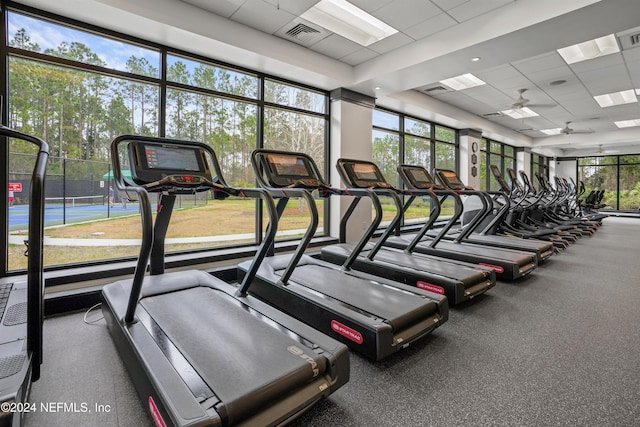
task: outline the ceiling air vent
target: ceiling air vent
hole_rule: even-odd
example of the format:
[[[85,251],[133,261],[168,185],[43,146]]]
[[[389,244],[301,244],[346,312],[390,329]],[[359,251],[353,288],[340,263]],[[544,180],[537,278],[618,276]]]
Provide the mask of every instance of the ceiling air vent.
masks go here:
[[[640,47],[640,27],[637,27],[617,34],[618,40],[623,51],[624,50],[631,49]]]
[[[445,91],[449,90],[449,89],[443,86],[433,86],[435,87],[426,88],[425,87],[424,92],[429,93],[433,93],[439,91]]]
[[[304,39],[308,37],[312,37],[316,34],[318,34],[321,32],[304,24],[297,24],[296,26],[285,32],[285,34],[291,37],[298,39]]]
[[[487,117],[489,118],[502,116],[503,114],[500,112],[493,112],[491,113],[483,114],[483,117]]]
[[[275,35],[308,47],[323,39],[331,33],[321,27],[312,24],[299,18],[290,22],[275,33]]]

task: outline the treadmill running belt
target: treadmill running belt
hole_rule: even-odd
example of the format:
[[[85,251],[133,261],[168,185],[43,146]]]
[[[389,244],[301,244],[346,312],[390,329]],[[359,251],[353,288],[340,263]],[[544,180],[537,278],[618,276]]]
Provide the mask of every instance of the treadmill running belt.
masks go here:
[[[325,359],[310,351],[302,345],[259,320],[227,295],[208,287],[197,287],[143,298],[140,303],[148,312],[159,326],[182,353],[223,402],[230,420],[237,421],[254,413],[256,409],[277,400],[277,396],[285,395],[299,385],[308,383],[322,375],[326,370]]]
[[[415,324],[418,319],[423,319],[432,315],[438,310],[436,304],[415,294],[389,286],[384,287],[372,284],[368,281],[354,275],[319,265],[305,264],[297,266],[292,275],[291,281],[312,289],[386,320],[397,331]],[[402,307],[400,316],[398,307]],[[381,284],[386,279],[380,279]]]
[[[437,257],[431,258],[423,258],[419,254],[410,256],[401,251],[381,250],[374,256],[374,261],[383,261],[388,263],[411,268],[418,270],[422,269],[425,263],[429,263],[429,266],[434,266],[438,271],[429,270],[428,273],[440,275],[452,278],[466,277],[466,279],[485,280],[489,274],[477,266],[471,267],[471,264],[444,258],[438,260]],[[363,251],[363,255],[367,255],[368,251]]]

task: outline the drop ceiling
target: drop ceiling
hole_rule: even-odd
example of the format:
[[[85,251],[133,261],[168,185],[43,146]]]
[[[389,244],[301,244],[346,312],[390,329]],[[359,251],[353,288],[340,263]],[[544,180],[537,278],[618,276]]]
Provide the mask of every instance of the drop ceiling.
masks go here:
[[[474,128],[493,138],[517,145],[529,146],[538,151],[561,156],[597,154],[605,152],[640,152],[640,127],[619,129],[614,121],[640,119],[640,103],[601,108],[592,96],[630,89],[640,89],[640,0],[349,0],[354,4],[400,31],[366,48],[299,17],[318,0],[113,0],[68,0],[64,2],[25,0],[26,4],[236,64],[328,89],[344,87],[376,97],[378,104],[458,127]],[[614,33],[621,52],[570,65],[561,58],[555,49]],[[460,91],[443,88],[440,80],[470,72],[488,84]],[[525,119],[513,119],[498,112],[511,108],[522,90],[528,104],[539,116]],[[574,133],[548,136],[539,130],[565,127],[567,122]]]

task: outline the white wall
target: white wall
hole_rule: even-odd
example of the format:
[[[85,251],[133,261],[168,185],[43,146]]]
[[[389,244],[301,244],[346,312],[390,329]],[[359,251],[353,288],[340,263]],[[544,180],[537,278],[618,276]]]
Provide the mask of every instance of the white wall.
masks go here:
[[[372,122],[373,118],[372,107],[343,100],[334,100],[331,106],[331,149],[329,158],[330,170],[330,185],[336,188],[344,188],[335,166],[339,158],[349,158],[363,160],[372,160],[373,149],[372,140]],[[358,239],[371,222],[371,202],[367,199],[363,199],[353,214],[348,224],[347,241],[354,241]],[[332,196],[330,212],[330,236],[339,237],[340,220],[353,198],[347,197],[340,197]]]
[[[555,161],[555,176],[559,176],[567,179],[572,178],[577,182],[577,160],[565,160],[561,161]]]

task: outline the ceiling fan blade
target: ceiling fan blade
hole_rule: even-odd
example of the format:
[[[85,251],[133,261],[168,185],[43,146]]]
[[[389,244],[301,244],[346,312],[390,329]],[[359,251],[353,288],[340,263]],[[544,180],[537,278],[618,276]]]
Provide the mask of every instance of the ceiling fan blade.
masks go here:
[[[591,130],[571,130],[570,134],[588,134],[595,133],[595,131]]]
[[[527,104],[527,107],[535,109],[538,108],[538,109],[543,108],[551,108],[559,106],[556,104],[552,104],[552,103],[550,104]]]

